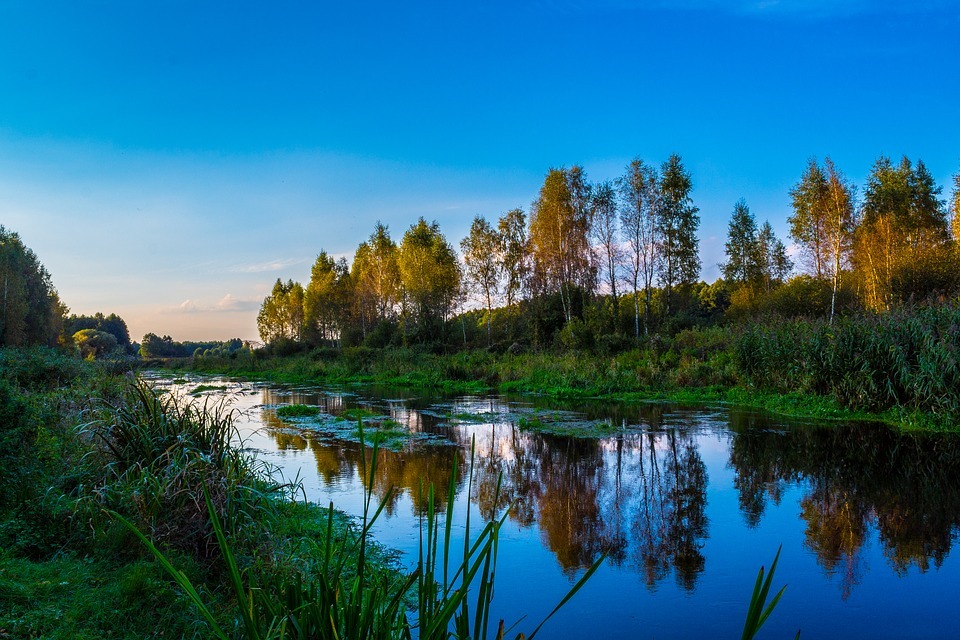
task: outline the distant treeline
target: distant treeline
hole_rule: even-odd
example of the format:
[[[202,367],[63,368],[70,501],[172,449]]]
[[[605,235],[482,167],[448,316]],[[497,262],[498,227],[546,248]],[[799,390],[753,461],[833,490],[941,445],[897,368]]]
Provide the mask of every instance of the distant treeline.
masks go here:
[[[676,154],[658,166],[634,159],[617,180],[590,184],[582,167],[550,169],[528,215],[517,207],[491,222],[478,214],[460,245],[460,257],[436,224],[419,218],[396,243],[383,223],[357,249],[351,262],[320,252],[307,284],[278,280],[259,311],[260,338],[278,353],[314,346],[426,344],[446,349],[468,346],[559,346],[628,345],[641,336],[763,315],[834,318],[836,314],[887,311],[903,305],[950,299],[960,293],[959,216],[948,217],[960,198],[960,174],[955,178],[952,207],[922,161],[877,159],[861,192],[830,160],[811,160],[790,192],[793,213],[789,219],[790,237],[801,250],[795,263],[768,221],[760,225],[744,200],[733,204],[720,279],[711,285],[700,281],[699,211],[691,196],[694,181]]]
[[[249,345],[238,338],[225,341],[207,341],[201,342],[185,341],[181,342],[175,341],[168,335],[160,337],[153,333],[149,333],[144,336],[140,345],[139,354],[146,358],[168,358],[202,356],[228,357],[249,352]]]

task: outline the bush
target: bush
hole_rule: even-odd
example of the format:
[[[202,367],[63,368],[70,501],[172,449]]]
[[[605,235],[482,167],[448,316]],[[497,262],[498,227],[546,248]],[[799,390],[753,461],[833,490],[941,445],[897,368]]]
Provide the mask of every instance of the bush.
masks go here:
[[[32,485],[31,471],[35,465],[33,447],[37,434],[37,425],[33,409],[17,389],[6,380],[0,378],[0,513],[26,501],[25,493]]]

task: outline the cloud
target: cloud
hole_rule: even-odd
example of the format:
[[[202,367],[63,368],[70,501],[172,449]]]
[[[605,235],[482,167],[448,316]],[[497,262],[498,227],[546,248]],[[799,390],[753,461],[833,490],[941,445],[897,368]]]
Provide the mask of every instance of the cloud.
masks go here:
[[[262,273],[279,271],[288,267],[306,262],[306,259],[300,258],[287,258],[249,265],[238,265],[229,270],[236,273]]]
[[[196,304],[191,300],[187,299],[178,306],[177,310],[182,313],[195,313],[199,310]]]
[[[239,312],[254,311],[260,308],[262,301],[256,298],[238,298],[228,293],[216,303],[216,311],[227,312]]]
[[[262,302],[260,298],[248,297],[238,298],[229,292],[213,304],[199,304],[190,298],[174,307],[168,307],[163,313],[176,315],[189,314],[234,313],[249,313],[258,310]]]

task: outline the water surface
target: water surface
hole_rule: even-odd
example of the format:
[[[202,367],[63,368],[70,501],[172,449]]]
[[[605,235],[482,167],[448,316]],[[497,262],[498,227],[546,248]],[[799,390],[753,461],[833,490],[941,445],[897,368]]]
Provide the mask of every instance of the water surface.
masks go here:
[[[359,515],[365,486],[360,469],[363,453],[348,424],[335,417],[362,408],[373,426],[389,419],[416,436],[393,450],[381,450],[371,489],[380,498],[394,488],[374,535],[382,542],[401,551],[408,567],[416,557],[420,519],[427,505],[420,487],[434,486],[441,504],[446,501],[451,469],[456,459],[455,527],[461,536],[467,508],[475,524],[511,509],[502,532],[493,614],[511,624],[526,614],[518,629],[530,632],[600,553],[609,557],[584,589],[545,626],[542,638],[640,638],[739,637],[757,569],[783,547],[774,585],[789,584],[785,595],[761,637],[801,637],[944,638],[960,636],[960,566],[950,552],[960,533],[960,438],[952,435],[903,435],[877,425],[814,425],[787,422],[756,413],[718,408],[687,409],[658,405],[566,404],[530,398],[478,397],[437,398],[406,391],[366,389],[339,390],[255,384],[206,378],[202,382],[227,387],[201,395],[230,398],[249,447],[289,478],[300,478],[309,499]],[[318,418],[293,421],[278,419],[275,408],[285,403],[318,406]],[[527,430],[530,425],[565,431],[594,425],[605,437],[584,439]],[[198,381],[157,383],[184,394],[197,387]],[[472,491],[467,495],[470,448],[476,442]]]

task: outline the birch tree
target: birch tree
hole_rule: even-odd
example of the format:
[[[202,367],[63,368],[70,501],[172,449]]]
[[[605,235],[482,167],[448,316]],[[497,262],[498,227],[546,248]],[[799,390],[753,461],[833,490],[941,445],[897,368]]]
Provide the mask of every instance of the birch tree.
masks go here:
[[[617,286],[623,255],[619,242],[616,190],[611,182],[602,182],[595,186],[592,194],[591,203],[592,222],[591,227],[592,235],[597,244],[612,299],[614,318],[618,317],[618,290]]]
[[[656,170],[637,158],[627,165],[625,175],[618,180],[620,196],[620,216],[621,232],[629,247],[628,274],[633,291],[635,316],[635,336],[640,335],[640,307],[639,286],[643,282],[644,298],[644,334],[649,335],[652,291],[661,244],[660,203],[658,179]]]
[[[486,312],[487,338],[488,345],[492,343],[492,330],[491,326],[493,301],[499,293],[503,270],[503,261],[501,253],[502,241],[497,231],[493,229],[484,217],[478,215],[473,220],[469,234],[461,243],[465,268],[464,275],[468,285],[473,285],[482,296],[485,302]]]

